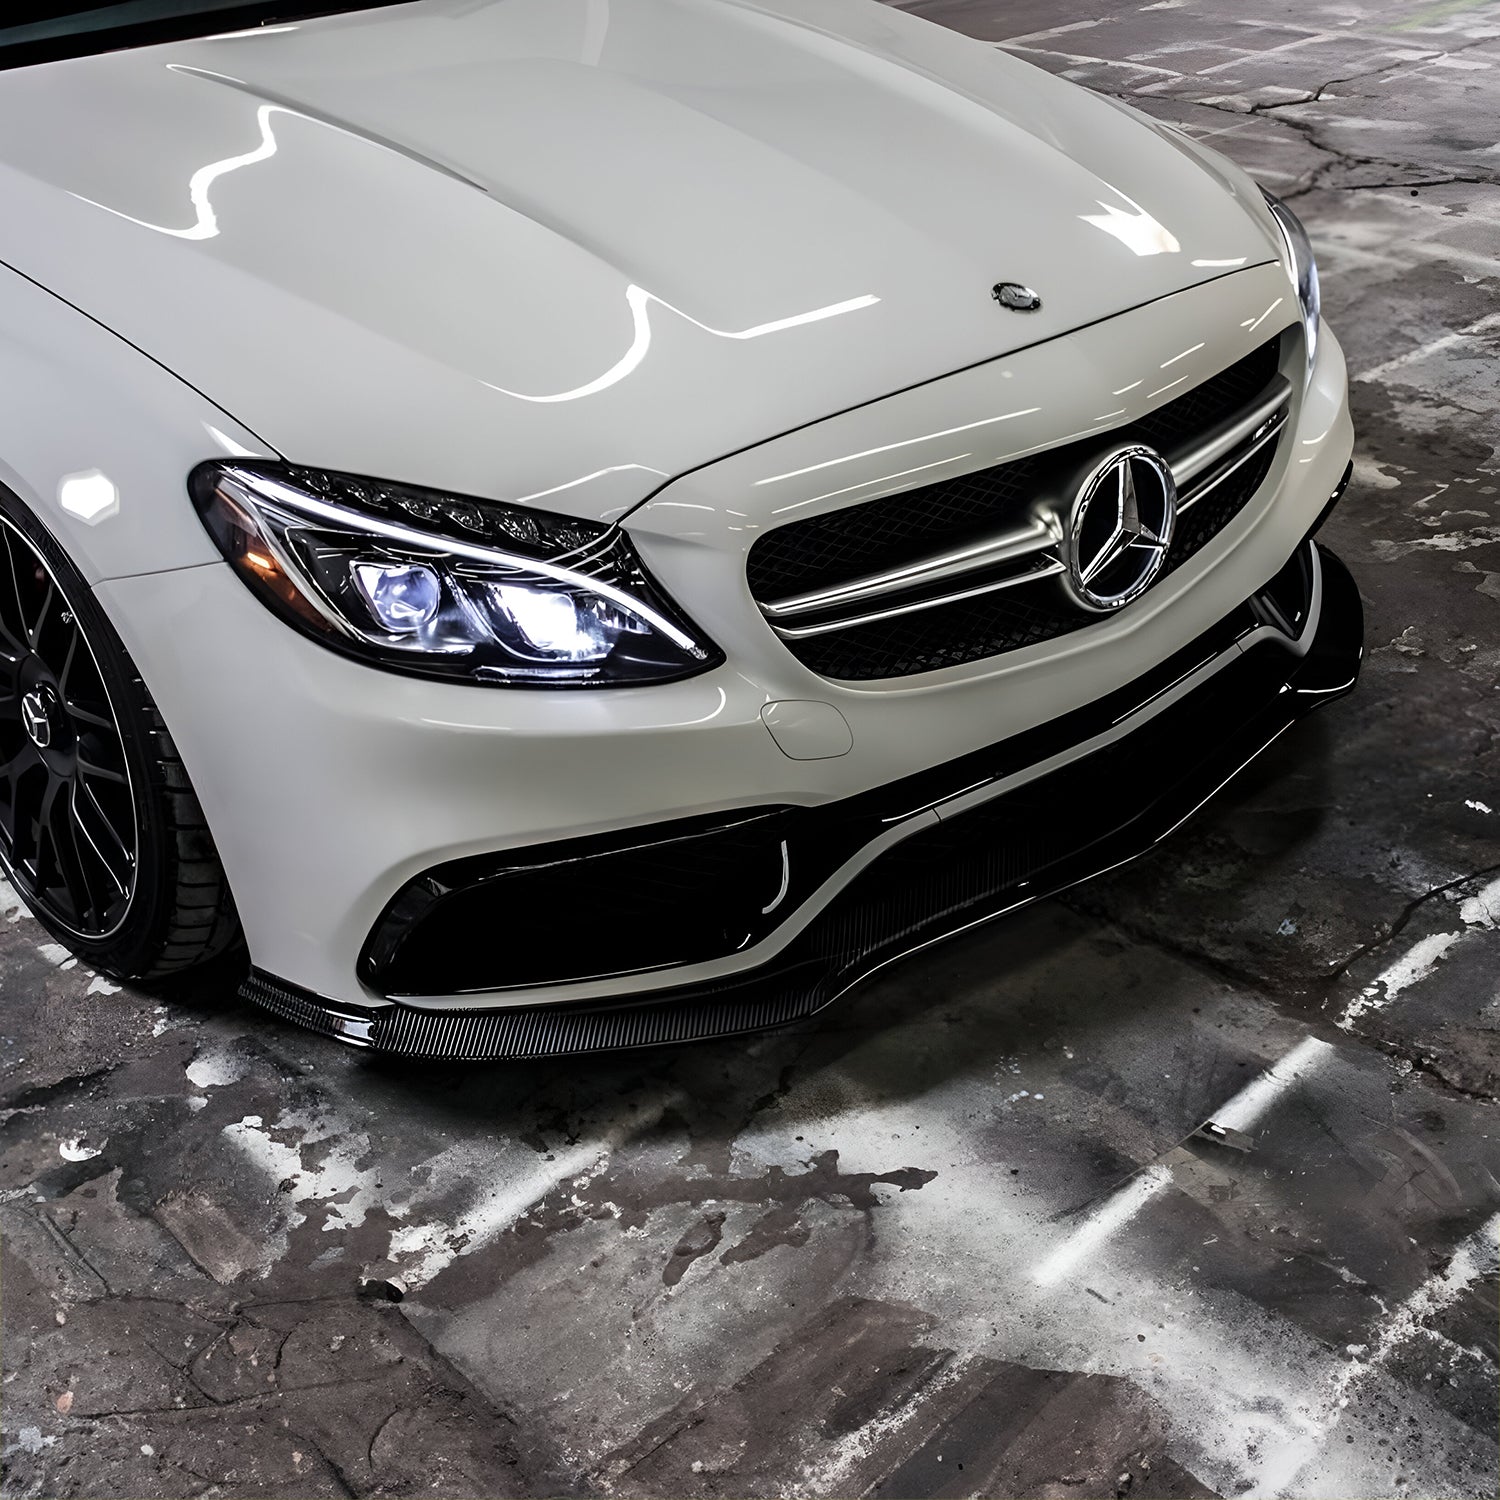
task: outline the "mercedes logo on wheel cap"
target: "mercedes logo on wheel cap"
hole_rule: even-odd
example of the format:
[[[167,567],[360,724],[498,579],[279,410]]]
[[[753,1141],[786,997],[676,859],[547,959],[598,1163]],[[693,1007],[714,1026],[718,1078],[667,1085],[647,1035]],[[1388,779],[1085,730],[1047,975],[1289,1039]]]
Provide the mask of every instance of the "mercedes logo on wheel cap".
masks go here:
[[[52,727],[45,703],[40,693],[34,691],[26,694],[21,700],[21,716],[24,729],[35,745],[41,749],[47,749],[51,742]]]
[[[1104,613],[1117,610],[1143,593],[1158,576],[1166,562],[1176,520],[1176,488],[1170,468],[1158,452],[1143,445],[1134,445],[1112,451],[1086,475],[1075,493],[1065,537],[1066,589],[1075,602],[1089,611]]]

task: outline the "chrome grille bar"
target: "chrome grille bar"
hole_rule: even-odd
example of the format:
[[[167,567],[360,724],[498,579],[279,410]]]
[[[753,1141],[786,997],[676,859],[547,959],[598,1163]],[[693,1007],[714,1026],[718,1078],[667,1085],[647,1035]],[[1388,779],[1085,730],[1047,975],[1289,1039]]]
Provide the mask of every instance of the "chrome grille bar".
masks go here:
[[[1177,511],[1179,516],[1187,512],[1198,502],[1280,435],[1289,418],[1285,404],[1253,433],[1246,446],[1230,450],[1232,457],[1200,483],[1185,492],[1179,492]]]
[[[897,569],[857,578],[839,586],[805,593],[762,605],[763,614],[773,620],[808,614],[839,605],[939,581],[1032,554],[1058,542],[1058,531],[1039,516],[1028,524],[970,546],[925,558]],[[1028,575],[1024,574],[1016,581],[1023,581]]]
[[[1258,431],[1263,424],[1288,408],[1293,388],[1285,378],[1278,375],[1261,399],[1241,415],[1213,430],[1191,448],[1167,456],[1179,491]]]
[[[1041,579],[1065,571],[1059,548],[1062,530],[1061,517],[1040,509],[1026,524],[967,546],[924,557],[895,569],[859,576],[837,585],[759,604],[778,636],[788,640],[807,638],[935,607]],[[1280,375],[1250,408],[1212,430],[1190,447],[1166,456],[1179,491],[1178,514],[1186,512],[1280,434],[1289,419],[1292,386]],[[885,597],[956,583],[918,600],[801,626],[789,622],[845,606],[873,605]],[[963,581],[981,570],[1027,559],[1031,565],[1011,574],[964,587]]]
[[[777,635],[786,640],[803,639],[928,609],[944,604],[953,603],[1054,575],[1063,571],[1065,566],[1059,558],[1043,553],[1035,567],[1021,573],[931,598],[926,598],[885,609],[806,626],[772,625]]]

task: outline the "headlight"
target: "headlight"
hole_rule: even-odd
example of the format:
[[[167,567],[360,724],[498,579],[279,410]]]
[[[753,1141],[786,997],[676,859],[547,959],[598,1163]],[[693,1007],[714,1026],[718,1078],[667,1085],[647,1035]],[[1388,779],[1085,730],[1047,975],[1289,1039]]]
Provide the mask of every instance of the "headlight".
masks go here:
[[[1304,226],[1295,214],[1276,197],[1261,189],[1280,230],[1286,252],[1285,264],[1296,289],[1306,333],[1307,362],[1310,370],[1315,360],[1320,321],[1320,292],[1318,272],[1313,248]]]
[[[616,686],[677,678],[704,670],[724,659],[659,591],[619,528],[514,506],[282,463],[203,463],[190,476],[190,491],[204,523],[229,562],[257,596],[292,625],[335,650],[397,670],[493,685]]]

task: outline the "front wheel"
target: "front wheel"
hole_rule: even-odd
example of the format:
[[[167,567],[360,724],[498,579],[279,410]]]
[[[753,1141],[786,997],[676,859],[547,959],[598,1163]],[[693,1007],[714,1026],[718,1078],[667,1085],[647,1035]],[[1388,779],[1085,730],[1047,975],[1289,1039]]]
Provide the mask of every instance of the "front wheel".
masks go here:
[[[150,978],[176,973],[216,957],[238,942],[239,929],[229,889],[201,809],[161,716],[121,642],[77,568],[26,507],[8,492],[0,489],[0,865],[37,920],[80,959],[118,978]]]

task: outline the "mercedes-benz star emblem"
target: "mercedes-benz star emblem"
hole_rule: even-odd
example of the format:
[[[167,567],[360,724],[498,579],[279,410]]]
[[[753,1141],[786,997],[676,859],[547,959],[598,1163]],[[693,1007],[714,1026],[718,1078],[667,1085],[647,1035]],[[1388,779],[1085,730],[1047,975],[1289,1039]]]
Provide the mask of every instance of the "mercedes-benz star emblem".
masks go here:
[[[1144,445],[1116,449],[1095,466],[1079,485],[1071,509],[1065,539],[1067,592],[1085,609],[1102,613],[1117,610],[1143,593],[1157,577],[1166,562],[1176,520],[1176,488],[1170,468],[1159,454]]]
[[[1038,293],[1028,286],[1012,282],[999,282],[992,289],[992,296],[1001,306],[1013,311],[1028,312],[1041,310],[1042,300]]]
[[[39,749],[45,749],[51,744],[52,726],[40,693],[30,692],[21,699],[21,714],[24,730]]]

